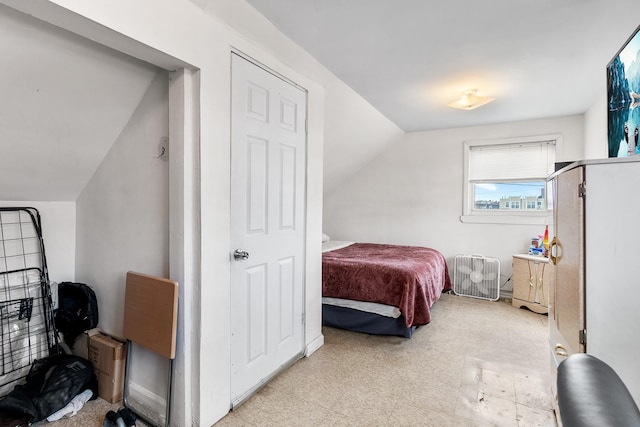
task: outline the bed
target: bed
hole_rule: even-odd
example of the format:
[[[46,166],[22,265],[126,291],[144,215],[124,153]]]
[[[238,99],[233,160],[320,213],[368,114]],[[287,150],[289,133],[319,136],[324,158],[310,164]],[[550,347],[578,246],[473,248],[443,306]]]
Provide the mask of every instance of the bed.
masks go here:
[[[410,338],[416,327],[429,323],[431,319],[431,307],[440,297],[443,291],[451,289],[451,282],[445,258],[438,250],[424,247],[348,242],[329,240],[323,242],[322,278],[323,292],[323,325],[372,334],[397,335]]]

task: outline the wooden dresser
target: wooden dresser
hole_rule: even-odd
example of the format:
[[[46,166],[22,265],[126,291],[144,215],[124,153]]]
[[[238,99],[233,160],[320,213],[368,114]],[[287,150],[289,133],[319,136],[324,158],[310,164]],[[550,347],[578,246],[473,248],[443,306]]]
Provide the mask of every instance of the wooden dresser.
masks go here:
[[[513,257],[513,292],[512,305],[515,307],[525,307],[537,313],[544,314],[548,313],[549,309],[549,290],[550,282],[553,278],[548,258],[544,257],[524,254],[515,254]]]

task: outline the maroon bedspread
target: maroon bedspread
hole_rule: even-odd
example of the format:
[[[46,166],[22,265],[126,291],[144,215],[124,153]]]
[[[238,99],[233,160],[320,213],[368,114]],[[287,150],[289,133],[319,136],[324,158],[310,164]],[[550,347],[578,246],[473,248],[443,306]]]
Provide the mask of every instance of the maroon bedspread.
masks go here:
[[[431,248],[364,243],[356,243],[347,247],[323,253],[322,274],[323,296],[380,303],[398,307],[404,316],[407,327],[423,325],[431,321],[430,308],[440,297],[442,292],[451,288],[451,282],[445,258],[441,253]]]

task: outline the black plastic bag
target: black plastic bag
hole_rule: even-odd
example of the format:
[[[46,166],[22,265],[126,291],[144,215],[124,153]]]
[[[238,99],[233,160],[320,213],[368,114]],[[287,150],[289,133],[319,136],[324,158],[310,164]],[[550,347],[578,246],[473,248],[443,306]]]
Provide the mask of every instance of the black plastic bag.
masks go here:
[[[98,396],[98,383],[91,362],[79,356],[64,354],[58,354],[34,361],[26,378],[26,383],[18,385],[6,396],[0,400],[0,420],[20,418],[25,418],[31,423],[40,421],[57,411],[63,408],[77,395],[88,389],[92,391],[91,401]]]

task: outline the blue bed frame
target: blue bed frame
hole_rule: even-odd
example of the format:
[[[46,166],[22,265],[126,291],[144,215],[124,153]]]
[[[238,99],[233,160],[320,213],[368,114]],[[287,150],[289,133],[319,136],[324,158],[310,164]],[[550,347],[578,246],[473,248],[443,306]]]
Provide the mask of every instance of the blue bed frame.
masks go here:
[[[379,335],[391,335],[411,338],[416,326],[407,327],[405,323],[405,319],[403,315],[397,318],[393,318],[349,308],[323,304],[323,325],[326,326],[358,332]]]

